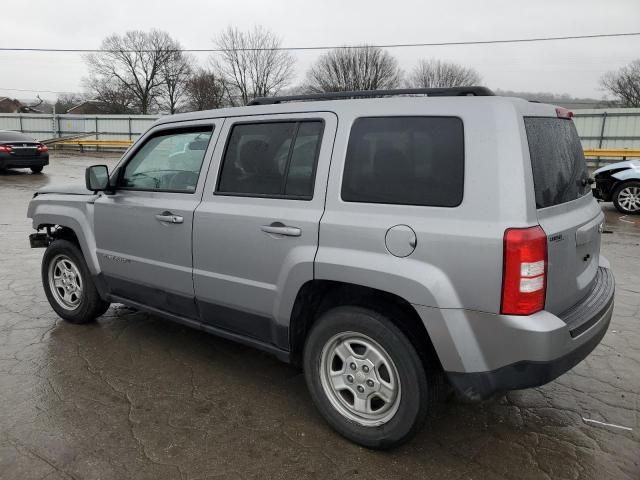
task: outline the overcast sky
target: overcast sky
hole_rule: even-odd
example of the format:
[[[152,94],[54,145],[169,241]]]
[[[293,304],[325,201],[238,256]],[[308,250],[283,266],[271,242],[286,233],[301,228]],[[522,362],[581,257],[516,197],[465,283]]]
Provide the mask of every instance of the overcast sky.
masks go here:
[[[410,43],[498,39],[640,31],[640,0],[577,0],[497,1],[450,0],[444,1],[394,0],[314,0],[229,0],[225,1],[199,0],[95,0],[2,0],[0,47],[98,48],[104,36],[133,29],[161,29],[167,31],[186,48],[213,48],[213,37],[230,24],[246,30],[259,23],[282,37],[283,46]],[[390,50],[406,72],[412,69],[418,59],[433,57],[457,62],[476,68],[488,87],[520,91],[568,93],[574,96],[602,98],[598,80],[604,72],[621,67],[640,55],[640,37],[573,40],[523,44],[402,48]],[[55,98],[55,94],[42,91],[80,91],[87,71],[81,55],[76,53],[24,53],[0,52],[0,96],[32,97],[36,94],[5,89],[29,89],[39,91],[43,98]],[[321,52],[313,52],[295,52],[297,81],[301,81],[307,68]],[[208,60],[205,53],[195,56],[203,65]]]

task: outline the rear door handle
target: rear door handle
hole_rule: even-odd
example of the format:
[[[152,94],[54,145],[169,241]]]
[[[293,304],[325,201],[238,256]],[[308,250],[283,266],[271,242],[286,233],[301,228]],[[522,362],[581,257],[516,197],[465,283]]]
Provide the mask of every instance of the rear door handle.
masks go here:
[[[179,224],[183,223],[184,219],[182,216],[172,214],[171,212],[166,211],[161,214],[159,214],[155,215],[155,219],[161,222],[166,223]]]
[[[279,222],[275,222],[269,225],[264,225],[260,227],[263,232],[274,235],[279,235],[286,236],[297,237],[301,236],[302,230],[297,227],[287,226]]]

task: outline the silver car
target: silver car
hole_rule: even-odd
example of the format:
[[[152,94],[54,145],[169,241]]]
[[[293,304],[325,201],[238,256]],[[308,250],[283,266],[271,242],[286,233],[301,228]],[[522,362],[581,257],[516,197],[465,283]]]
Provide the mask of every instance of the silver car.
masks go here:
[[[599,254],[603,215],[593,197],[581,147],[570,113],[557,107],[492,95],[485,87],[362,92],[262,99],[250,106],[161,117],[135,144],[112,172],[99,165],[87,168],[86,186],[48,187],[35,194],[27,212],[38,232],[31,235],[32,247],[46,247],[42,265],[43,286],[53,309],[72,324],[94,321],[113,303],[121,303],[264,350],[303,368],[313,401],[328,423],[346,438],[370,448],[392,448],[411,437],[449,386],[466,399],[480,400],[509,390],[539,386],[554,379],[584,359],[606,334],[613,308],[614,280],[606,260]]]

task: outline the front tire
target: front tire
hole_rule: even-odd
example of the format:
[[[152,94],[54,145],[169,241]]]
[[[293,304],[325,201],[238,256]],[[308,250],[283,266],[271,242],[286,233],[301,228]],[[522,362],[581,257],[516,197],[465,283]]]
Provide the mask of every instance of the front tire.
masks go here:
[[[99,316],[105,313],[109,307],[109,303],[101,299],[96,288],[81,251],[76,244],[64,239],[58,239],[53,241],[45,251],[43,258],[41,271],[44,290],[50,305],[59,316],[70,323],[81,324],[92,322]]]
[[[304,367],[306,381],[314,403],[328,423],[341,435],[362,446],[375,449],[386,449],[398,446],[408,440],[422,425],[435,400],[435,369],[425,369],[425,365],[411,342],[389,318],[373,310],[354,306],[341,306],[329,310],[318,319],[307,339],[304,352]]]
[[[640,213],[640,181],[628,181],[617,187],[613,195],[613,201],[614,205],[621,213],[628,214],[636,214]]]
[[[30,167],[31,171],[35,174],[40,173],[43,171],[43,166],[36,166],[34,167]]]

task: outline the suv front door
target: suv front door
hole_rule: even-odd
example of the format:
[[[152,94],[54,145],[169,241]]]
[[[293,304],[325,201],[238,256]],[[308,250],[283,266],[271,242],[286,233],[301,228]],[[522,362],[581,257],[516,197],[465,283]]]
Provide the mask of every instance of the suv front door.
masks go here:
[[[194,285],[203,324],[283,349],[288,348],[288,318],[297,290],[307,281],[313,279],[313,264],[318,244],[319,222],[324,210],[326,184],[337,121],[333,113],[314,113],[242,117],[226,120],[214,155],[202,202],[196,210],[194,220]]]
[[[109,291],[116,298],[134,302],[194,320],[198,317],[194,299],[192,272],[192,229],[193,213],[201,198],[210,156],[206,153],[214,148],[217,128],[223,123],[211,121],[205,124],[172,126],[164,126],[151,130],[118,167],[115,193],[102,195],[95,202],[95,233],[98,261]]]

